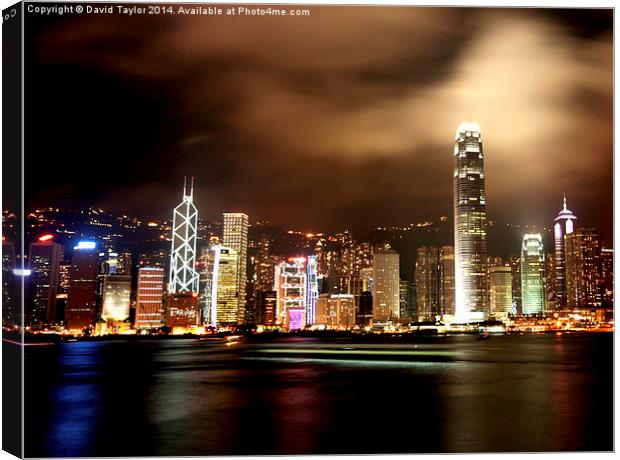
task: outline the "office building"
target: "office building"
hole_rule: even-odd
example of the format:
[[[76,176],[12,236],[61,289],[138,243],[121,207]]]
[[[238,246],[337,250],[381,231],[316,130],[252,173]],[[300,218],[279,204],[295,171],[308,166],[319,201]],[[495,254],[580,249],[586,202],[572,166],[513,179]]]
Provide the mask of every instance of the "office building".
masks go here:
[[[183,330],[189,329],[198,325],[200,321],[200,315],[198,298],[198,294],[194,292],[182,292],[180,293],[168,293],[164,296],[165,310],[164,323],[175,332],[175,328]]]
[[[440,315],[440,278],[439,249],[436,247],[422,247],[417,249],[417,254],[415,266],[416,299],[417,307],[417,315],[420,320],[434,319],[435,316]]]
[[[138,271],[135,323],[136,328],[150,328],[162,326],[163,301],[165,278],[164,268],[160,267],[140,267]]]
[[[512,313],[513,304],[512,291],[512,269],[509,264],[505,266],[495,266],[490,268],[489,276],[490,286],[490,313],[495,316],[500,316],[497,314],[504,314],[506,315]]]
[[[379,321],[398,320],[400,311],[399,285],[400,277],[399,254],[387,244],[375,249],[373,257],[373,291],[372,295],[373,299],[373,321]]]
[[[219,245],[212,248],[213,254],[212,283],[210,321],[210,326],[234,326],[243,323],[245,316],[239,305],[240,294],[238,290],[239,286],[239,282],[238,278],[239,274],[239,257],[237,251],[232,248]]]
[[[480,129],[477,123],[464,123],[460,125],[456,131],[454,151],[454,224],[455,278],[455,305],[456,321],[465,322],[485,319],[488,314],[486,274],[487,240],[486,232],[487,228],[484,165],[483,149]]]
[[[126,274],[119,274],[106,274],[100,275],[101,297],[101,303],[102,307],[101,314],[101,318],[109,324],[118,323],[126,321],[129,317],[131,290],[131,276]]]
[[[608,308],[613,308],[614,302],[613,258],[614,252],[613,249],[602,248],[600,256],[600,281],[602,301],[603,307]]]
[[[302,257],[296,258],[291,258],[277,265],[275,269],[275,290],[277,294],[277,314],[279,323],[287,329],[292,330],[304,329],[305,325],[307,298],[307,280],[306,259]]]
[[[168,291],[172,293],[181,293],[186,292],[193,293],[197,293],[199,288],[199,279],[198,274],[195,268],[196,256],[196,245],[198,212],[193,202],[193,177],[189,193],[187,193],[186,183],[184,182],[182,202],[173,210],[173,219],[171,253]]]
[[[99,268],[99,258],[95,242],[82,241],[75,246],[71,263],[69,289],[66,310],[66,329],[79,331],[92,328],[96,322],[97,291]]]
[[[315,318],[316,301],[319,295],[317,272],[317,263],[316,256],[311,255],[307,257],[306,272],[307,270],[306,309],[306,324],[314,324]]]
[[[238,294],[237,299],[238,307],[237,322],[242,323],[245,321],[246,307],[247,261],[249,216],[243,213],[223,213],[223,246],[231,249],[235,251],[237,258],[237,276],[236,274],[237,285],[236,290]]]
[[[566,196],[564,196],[563,203],[563,208],[555,219],[554,230],[555,266],[555,278],[553,288],[555,295],[554,303],[556,309],[561,310],[566,309],[568,305],[567,296],[567,290],[565,250],[565,237],[573,232],[574,228],[574,224],[577,218],[567,207],[567,203]]]
[[[402,321],[412,321],[417,316],[416,309],[415,299],[413,291],[414,287],[414,283],[410,281],[406,280],[400,280],[399,287],[400,308],[400,312],[399,316]]]
[[[439,261],[439,292],[440,298],[439,302],[441,315],[453,317],[455,314],[455,271],[454,248],[453,246],[443,246],[440,248]]]
[[[523,314],[540,314],[545,312],[544,271],[545,264],[543,243],[541,234],[525,234],[523,238],[521,257],[521,290]]]
[[[53,241],[53,235],[46,234],[39,237],[36,242],[30,243],[29,250],[29,265],[31,272],[30,280],[32,284],[32,289],[31,293],[32,299],[30,307],[29,324],[35,328],[55,323],[56,313],[57,293],[60,273],[59,272],[60,262],[63,257],[63,249],[61,245]]]
[[[567,307],[571,309],[585,307],[602,307],[602,299],[600,281],[600,246],[598,232],[593,229],[578,229],[565,236],[565,255],[566,289]]]
[[[257,297],[258,301],[257,305],[256,320],[257,324],[269,326],[273,326],[276,324],[277,296],[276,291],[271,290],[267,291],[260,291]]]

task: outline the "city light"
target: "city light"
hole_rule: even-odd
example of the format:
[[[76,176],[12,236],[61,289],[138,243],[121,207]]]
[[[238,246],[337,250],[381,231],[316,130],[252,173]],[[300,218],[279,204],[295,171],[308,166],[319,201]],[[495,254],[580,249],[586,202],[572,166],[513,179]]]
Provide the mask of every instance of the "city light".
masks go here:
[[[13,269],[13,273],[15,276],[19,276],[26,277],[31,275],[32,271],[33,270],[27,269]]]
[[[48,241],[52,239],[53,239],[53,235],[49,234],[44,234],[37,239],[42,242]]]
[[[96,243],[92,241],[80,241],[75,247],[74,245],[74,249],[92,249],[96,248]]]

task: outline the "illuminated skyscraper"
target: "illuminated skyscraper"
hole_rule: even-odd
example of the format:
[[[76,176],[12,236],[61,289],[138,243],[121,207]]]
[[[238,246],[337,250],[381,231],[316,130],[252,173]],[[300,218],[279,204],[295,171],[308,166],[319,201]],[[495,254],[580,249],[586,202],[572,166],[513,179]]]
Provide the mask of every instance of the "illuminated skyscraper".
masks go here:
[[[224,213],[223,234],[223,245],[234,250],[237,256],[237,278],[238,306],[239,310],[237,317],[239,323],[243,323],[245,319],[246,295],[247,271],[247,256],[248,238],[249,216],[243,213]]]
[[[81,330],[93,326],[96,320],[95,316],[97,301],[97,279],[99,272],[99,267],[100,263],[98,253],[94,242],[83,241],[79,243],[74,248],[70,273],[70,281],[67,306],[66,309],[66,329]]]
[[[521,290],[523,314],[536,314],[543,313],[545,309],[544,274],[545,263],[542,236],[539,234],[525,234],[523,240],[521,258]]]
[[[563,203],[563,208],[555,219],[554,230],[555,262],[555,285],[552,287],[555,293],[555,308],[561,310],[567,308],[567,296],[565,247],[565,236],[571,234],[574,228],[574,222],[577,218],[567,207],[566,195],[564,196]]]
[[[109,323],[117,323],[128,319],[130,306],[131,284],[131,276],[124,274],[103,274],[101,278],[102,308],[101,318]]]
[[[483,319],[488,315],[486,273],[486,263],[487,251],[486,232],[487,228],[483,147],[478,124],[465,122],[460,125],[456,131],[454,153],[454,213],[455,267],[455,311],[457,321],[464,322]]]
[[[275,267],[275,290],[277,294],[277,311],[278,321],[286,328],[290,330],[296,330],[301,329],[305,326],[305,322],[307,301],[307,279],[306,260],[302,257],[291,258],[287,261],[282,262]]]
[[[276,321],[277,295],[275,291],[268,290],[270,291],[260,291],[258,294],[258,299],[256,319],[257,324],[271,326],[275,325]]]
[[[197,293],[198,289],[199,279],[198,274],[195,268],[196,254],[197,221],[198,215],[197,210],[193,203],[193,178],[188,195],[187,190],[186,183],[184,183],[183,195],[183,201],[174,209],[173,218],[171,256],[169,283],[168,290],[172,293],[192,292]]]
[[[138,269],[138,277],[136,307],[135,324],[136,328],[146,328],[157,327],[162,324],[163,301],[164,289],[164,269],[160,267],[142,267]]]
[[[40,236],[37,241],[30,244],[29,253],[29,265],[32,272],[31,279],[33,290],[32,294],[33,296],[30,320],[31,326],[40,326],[46,324],[51,324],[55,322],[56,312],[56,296],[59,283],[59,268],[62,257],[62,246],[54,242],[52,235],[48,234]]]
[[[239,307],[239,296],[238,285],[239,287],[238,253],[232,248],[217,245],[213,247],[214,254],[210,317],[212,326],[220,325],[225,326],[234,326],[243,322],[244,318],[242,310]]]
[[[579,229],[565,236],[565,260],[567,303],[568,308],[593,307],[602,307],[602,302],[600,283],[600,246],[598,232],[593,229]]]
[[[2,325],[9,327],[20,324],[18,312],[19,312],[18,304],[18,300],[21,296],[16,294],[16,284],[14,281],[13,270],[16,268],[15,263],[15,247],[13,243],[5,241],[3,236],[2,247]]]
[[[417,315],[420,320],[431,319],[440,314],[440,285],[439,262],[439,249],[436,247],[425,247],[417,248],[417,256],[415,266],[416,299],[417,307]]]
[[[319,294],[318,290],[317,273],[317,263],[316,256],[308,256],[306,268],[307,272],[307,283],[306,316],[306,324],[314,324],[316,303]]]
[[[388,244],[375,250],[373,257],[373,321],[380,321],[395,320],[399,319],[400,307],[399,285],[400,279],[399,254],[390,248]]]
[[[498,313],[503,314],[507,314],[512,312],[512,305],[513,301],[512,296],[512,268],[508,265],[504,266],[495,266],[490,268],[489,278],[490,284],[490,312],[497,316]]]
[[[455,315],[455,272],[454,251],[454,247],[450,246],[442,246],[440,250],[439,259],[439,279],[440,301],[440,309],[441,315]]]
[[[603,306],[609,308],[613,308],[614,300],[614,286],[613,263],[614,250],[610,249],[602,248],[600,256],[600,280]]]

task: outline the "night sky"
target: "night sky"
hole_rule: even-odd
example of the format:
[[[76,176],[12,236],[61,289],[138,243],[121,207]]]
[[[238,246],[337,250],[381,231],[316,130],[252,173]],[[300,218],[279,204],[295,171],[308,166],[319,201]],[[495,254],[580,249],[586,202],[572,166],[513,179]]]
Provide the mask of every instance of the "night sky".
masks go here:
[[[354,230],[386,224],[405,224],[452,214],[453,141],[455,128],[466,119],[481,125],[485,154],[488,219],[548,227],[560,208],[564,191],[581,225],[599,227],[604,240],[611,241],[613,205],[612,90],[612,11],[385,7],[310,7],[311,17],[74,16],[44,17],[26,13],[26,179],[27,207],[52,204],[95,205],[140,217],[168,217],[180,198],[183,175],[196,175],[196,204],[202,217],[217,220],[224,211],[246,211],[252,220],[267,219],[278,225],[313,231]]]

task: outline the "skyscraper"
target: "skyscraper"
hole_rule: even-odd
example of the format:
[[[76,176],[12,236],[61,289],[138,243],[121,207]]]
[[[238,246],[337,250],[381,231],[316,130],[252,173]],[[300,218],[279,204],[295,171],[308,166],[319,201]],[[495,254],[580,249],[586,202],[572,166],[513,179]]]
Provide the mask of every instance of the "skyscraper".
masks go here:
[[[214,252],[213,272],[211,301],[210,322],[212,326],[220,325],[227,326],[235,326],[242,323],[244,319],[243,313],[239,306],[240,299],[238,290],[239,286],[239,259],[238,253],[233,248],[217,245],[212,248]]]
[[[33,290],[32,308],[30,310],[30,324],[35,327],[54,323],[56,315],[56,296],[59,283],[59,268],[63,253],[61,245],[53,241],[53,236],[49,234],[45,234],[38,238],[36,242],[31,243],[29,249],[29,264],[32,272],[31,279]]]
[[[600,280],[603,306],[609,308],[613,308],[614,300],[614,286],[613,263],[614,250],[612,249],[602,248],[600,256]]]
[[[417,307],[417,317],[422,320],[433,318],[441,313],[439,305],[440,301],[439,250],[437,247],[425,247],[417,248],[417,256],[415,266],[416,299]]]
[[[456,320],[464,322],[483,319],[488,315],[486,275],[486,260],[487,252],[486,231],[487,227],[483,147],[478,123],[463,122],[457,129],[455,138],[454,157],[454,218],[455,262],[455,300]]]
[[[317,269],[317,263],[316,256],[308,256],[306,265],[307,275],[307,287],[306,294],[307,292],[306,307],[306,324],[314,324],[316,303],[319,294],[318,290]]]
[[[101,276],[102,307],[101,318],[109,323],[118,323],[126,320],[129,316],[131,289],[131,276],[124,274],[105,274]]]
[[[523,238],[521,257],[521,290],[523,314],[536,314],[543,313],[545,309],[544,274],[545,263],[542,236],[539,234],[525,234]]]
[[[237,255],[237,279],[238,305],[239,311],[237,315],[239,324],[245,320],[246,297],[247,269],[247,256],[248,238],[249,216],[243,213],[223,213],[224,220],[223,227],[223,245],[234,250]]]
[[[138,269],[138,277],[136,307],[135,326],[138,328],[148,328],[157,327],[162,324],[163,298],[164,292],[164,269],[160,267],[142,267]]]
[[[579,229],[565,236],[565,262],[567,305],[569,309],[584,307],[602,307],[602,302],[600,283],[600,246],[598,232],[594,229]]]
[[[302,329],[305,325],[305,316],[307,301],[307,279],[306,260],[302,257],[297,257],[282,262],[275,267],[275,290],[277,294],[277,311],[278,321],[286,328],[291,330]]]
[[[189,194],[187,192],[187,185],[184,181],[183,196],[182,202],[174,209],[173,218],[171,256],[169,283],[168,290],[172,293],[192,292],[197,293],[198,289],[199,279],[198,274],[195,268],[196,252],[197,221],[198,215],[197,209],[193,203],[193,177]]]
[[[555,284],[553,287],[555,294],[555,308],[560,310],[564,309],[568,306],[567,299],[566,271],[565,267],[566,263],[565,256],[565,236],[571,234],[574,228],[574,222],[577,218],[567,207],[566,195],[564,196],[563,203],[563,208],[555,219],[554,230],[555,264]]]
[[[439,287],[440,291],[440,312],[442,316],[446,315],[455,316],[455,270],[454,247],[450,246],[443,246],[440,248],[439,263],[439,279],[440,283]]]
[[[507,314],[512,312],[512,305],[513,301],[512,294],[512,269],[509,264],[505,266],[495,266],[490,268],[489,276],[490,286],[490,313],[496,316],[500,316],[497,314]]]
[[[93,326],[96,320],[95,316],[97,301],[97,279],[99,271],[99,259],[95,243],[84,241],[74,247],[74,250],[70,272],[70,281],[67,306],[66,309],[66,328],[71,330],[81,330]]]
[[[389,245],[385,245],[376,249],[373,256],[373,321],[380,321],[395,320],[399,318],[400,306],[399,286],[400,278],[399,255],[396,251],[392,250]]]

